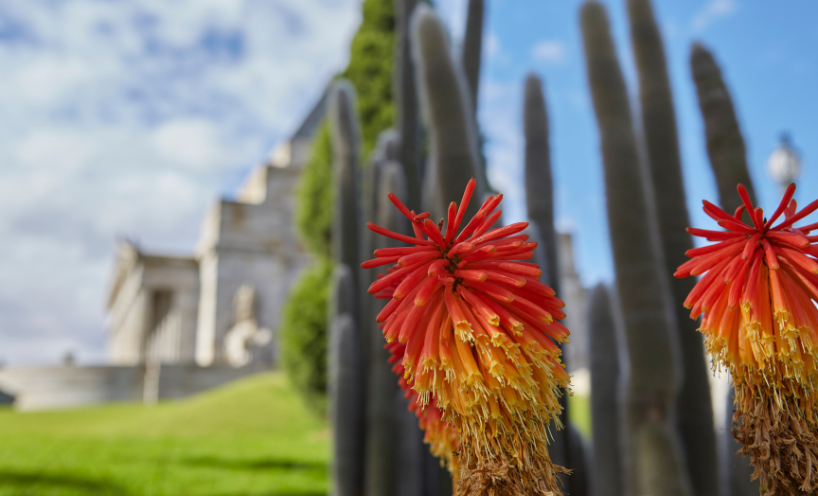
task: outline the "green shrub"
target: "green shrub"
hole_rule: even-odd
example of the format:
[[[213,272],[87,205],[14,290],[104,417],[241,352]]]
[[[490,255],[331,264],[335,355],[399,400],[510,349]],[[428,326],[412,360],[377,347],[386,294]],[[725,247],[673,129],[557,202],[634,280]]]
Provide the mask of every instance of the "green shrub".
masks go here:
[[[325,416],[327,403],[326,395],[327,381],[327,344],[328,294],[331,281],[333,264],[330,259],[320,256],[317,263],[305,271],[293,286],[283,311],[283,317],[280,329],[281,356],[283,366],[293,384],[301,394],[310,408],[321,416]]]

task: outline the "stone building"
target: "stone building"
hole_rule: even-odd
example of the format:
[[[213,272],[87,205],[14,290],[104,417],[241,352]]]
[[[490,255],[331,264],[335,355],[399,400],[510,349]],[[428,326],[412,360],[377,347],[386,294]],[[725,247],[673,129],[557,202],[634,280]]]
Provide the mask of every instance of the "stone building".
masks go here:
[[[196,363],[201,366],[225,365],[242,366],[250,357],[272,366],[276,357],[274,334],[288,290],[299,273],[309,262],[309,256],[297,240],[293,227],[294,193],[302,168],[308,157],[310,142],[326,110],[323,96],[292,137],[272,151],[266,162],[253,170],[232,200],[222,199],[216,202],[204,217],[195,253],[187,258],[144,252],[132,242],[121,241],[117,251],[113,278],[107,302],[108,358],[111,365],[164,364]]]
[[[311,258],[297,240],[293,225],[294,191],[308,156],[312,139],[325,113],[326,98],[324,94],[291,138],[275,148],[263,163],[254,169],[232,199],[220,199],[205,213],[196,247],[191,256],[173,256],[147,252],[131,241],[119,242],[106,305],[106,326],[108,330],[108,365],[88,367],[69,366],[24,368],[0,370],[0,387],[16,394],[15,408],[27,410],[58,408],[113,401],[146,401],[183,397],[273,366],[276,360],[276,331],[288,289]],[[566,326],[572,331],[571,342],[566,351],[570,371],[580,383],[586,366],[585,293],[575,268],[570,234],[559,235],[559,276],[562,282],[561,297],[568,307]]]

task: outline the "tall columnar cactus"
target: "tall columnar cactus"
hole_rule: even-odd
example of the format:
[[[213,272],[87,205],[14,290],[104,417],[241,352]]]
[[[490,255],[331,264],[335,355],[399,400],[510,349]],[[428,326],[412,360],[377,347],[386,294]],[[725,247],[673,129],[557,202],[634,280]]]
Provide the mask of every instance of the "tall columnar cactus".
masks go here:
[[[542,89],[542,81],[534,74],[529,74],[525,80],[523,114],[525,142],[525,170],[526,198],[528,217],[531,223],[532,239],[539,242],[544,256],[542,265],[543,273],[541,280],[560,294],[557,236],[554,226],[554,215],[553,184],[550,161],[549,131],[546,104]],[[587,495],[587,475],[583,445],[576,429],[568,421],[568,410],[567,397],[563,396],[559,399],[563,407],[561,418],[563,425],[567,426],[565,430],[552,429],[553,441],[549,448],[554,463],[570,468],[574,471],[569,478],[562,477],[570,495],[579,496]]]
[[[370,446],[378,445],[382,456],[387,460],[375,460],[376,454],[367,452],[372,462],[367,470],[380,470],[386,473],[369,475],[368,480],[380,479],[381,485],[367,488],[367,496],[423,496],[424,475],[423,470],[424,455],[428,452],[415,415],[407,410],[408,404],[398,386],[398,378],[391,370],[392,365],[388,363],[389,353],[384,347],[385,341],[379,329],[377,335],[372,336],[372,347],[380,349],[377,355],[377,364],[373,361],[372,375],[387,373],[381,380],[390,380],[389,385],[384,384],[377,391],[370,387],[370,394],[378,394],[379,398],[371,398],[370,406],[375,402],[381,411],[382,419],[377,433],[369,431],[380,439],[369,441]],[[410,230],[407,220],[395,210],[386,198],[390,192],[403,199],[407,197],[403,167],[392,159],[379,165],[378,182],[372,185],[378,206],[372,221],[397,233],[408,234]],[[378,236],[374,249],[400,246],[396,241]],[[376,315],[383,307],[384,300],[374,300],[379,302],[376,312],[371,315],[371,321],[377,328]]]
[[[544,282],[560,294],[558,266],[557,241],[554,225],[554,213],[553,182],[551,168],[548,116],[540,78],[534,74],[529,74],[525,80],[523,113],[525,142],[525,178],[527,213],[529,221],[537,225],[543,240],[546,257],[546,265],[543,269]]]
[[[332,240],[332,256],[337,262],[357,269],[360,262],[360,244],[359,225],[360,213],[358,194],[359,182],[359,156],[360,142],[357,115],[355,109],[355,89],[345,80],[340,80],[335,83],[330,96],[329,109],[333,155],[333,180],[335,187]],[[353,270],[353,286],[358,287],[357,270]]]
[[[736,185],[744,183],[752,203],[756,200],[747,164],[745,144],[739,126],[731,96],[722,77],[721,71],[715,59],[709,50],[698,42],[693,44],[690,59],[691,69],[697,92],[700,109],[704,119],[707,149],[713,171],[715,175],[718,188],[720,206],[729,212],[741,205],[742,201],[736,190]]]
[[[574,424],[569,423],[565,431],[567,450],[568,465],[572,471],[568,481],[568,488],[567,492],[569,496],[588,496],[591,494],[590,487],[590,470],[588,456],[582,436]]]
[[[365,290],[375,279],[375,271],[366,271],[361,275],[364,280],[360,287],[365,309],[365,316],[362,325],[366,332],[365,340],[369,355],[367,374],[366,439],[365,496],[390,496],[395,493],[396,478],[400,469],[396,465],[397,450],[403,448],[393,439],[397,424],[395,416],[394,399],[399,391],[397,380],[388,362],[389,353],[384,347],[384,339],[374,319],[384,306],[380,301],[366,297]],[[394,132],[386,131],[380,135],[367,171],[370,193],[367,198],[368,206],[365,213],[367,219],[380,219],[384,214],[388,215],[392,212],[383,208],[385,195],[381,191],[385,173],[394,177],[396,164],[393,160],[398,139]],[[365,236],[365,256],[369,256],[375,249],[386,247],[383,239],[368,231]],[[407,226],[398,219],[386,218],[389,228],[399,232],[407,232]],[[396,186],[395,193],[405,197],[405,185],[402,179]]]
[[[332,255],[340,273],[335,283],[330,320],[330,367],[332,422],[334,441],[334,477],[336,496],[357,496],[361,494],[364,474],[365,366],[367,356],[364,335],[360,327],[361,310],[356,295],[359,284],[360,243],[358,225],[360,215],[358,199],[358,152],[360,147],[353,89],[348,82],[342,80],[335,83],[331,90],[328,114],[332,139],[333,159],[334,216],[332,228]]]
[[[633,494],[651,494],[669,496],[690,495],[690,484],[680,452],[680,445],[674,422],[677,373],[674,364],[676,354],[665,307],[666,297],[653,244],[650,219],[625,82],[617,59],[606,12],[600,2],[588,1],[581,8],[581,23],[589,82],[600,134],[603,159],[608,221],[630,365],[623,401],[626,432],[628,486]]]
[[[470,204],[467,218],[475,213],[482,202],[485,189],[478,151],[475,125],[468,98],[469,93],[461,66],[452,59],[449,42],[444,25],[429,6],[418,5],[412,17],[411,41],[421,105],[429,136],[429,157],[424,172],[422,199],[423,210],[430,212],[436,220],[445,216],[449,202],[460,197],[465,186],[473,176],[478,182],[475,197],[482,200]]]
[[[726,428],[722,435],[725,449],[722,460],[722,464],[726,469],[726,484],[728,492],[726,496],[740,496],[760,494],[760,480],[751,480],[754,469],[748,457],[744,457],[739,451],[743,446],[733,436],[731,428],[734,412],[734,392],[731,386],[725,400],[726,404],[724,422]]]
[[[708,154],[717,183],[720,207],[731,213],[743,203],[736,190],[736,184],[744,184],[752,203],[756,201],[747,165],[745,145],[737,120],[731,96],[723,80],[720,69],[712,54],[703,46],[697,43],[692,46],[690,62],[694,81],[696,85],[700,108],[704,120]],[[729,428],[724,432],[726,451],[722,465],[727,469],[729,496],[739,496],[759,493],[759,481],[750,481],[753,470],[749,460],[737,453],[742,445],[735,440]],[[733,392],[731,388],[728,392],[725,425],[730,426],[732,422],[733,410]]]
[[[400,140],[400,150],[399,163],[403,166],[406,179],[407,197],[407,205],[411,208],[420,208],[422,165],[420,158],[420,128],[418,118],[418,97],[416,87],[414,64],[411,53],[410,36],[410,18],[419,0],[395,0],[396,44],[396,51],[393,74],[393,99],[396,109],[396,126]]]
[[[592,292],[589,304],[589,316],[588,320],[591,381],[591,401],[593,444],[593,474],[592,478],[593,492],[594,496],[620,496],[624,495],[623,468],[620,447],[620,423],[617,392],[619,386],[620,374],[617,339],[611,299],[608,290],[600,283]]]
[[[462,61],[464,70],[467,80],[470,93],[470,100],[472,112],[476,114],[477,108],[477,99],[479,87],[479,79],[481,63],[482,41],[484,17],[484,0],[470,0],[468,6],[465,32],[462,49]]]
[[[675,113],[663,43],[650,0],[628,0],[627,4],[630,21],[630,32],[638,73],[640,105],[650,178],[655,201],[665,275],[672,273],[688,259],[684,253],[694,247],[691,237],[685,230],[690,224],[686,205]],[[695,279],[669,278],[675,323],[680,347],[683,376],[676,403],[677,423],[694,493],[699,496],[717,496],[719,491],[718,478],[718,459],[709,382],[709,371],[705,358],[702,335],[697,332],[698,323],[690,318],[683,303],[695,284]]]
[[[333,449],[332,476],[334,488],[333,496],[358,496],[362,494],[364,445],[363,440],[363,390],[360,386],[363,376],[360,364],[362,360],[359,335],[353,315],[355,310],[355,288],[352,269],[342,264],[337,266],[333,284],[331,303],[328,358],[330,409],[330,421],[334,434]]]

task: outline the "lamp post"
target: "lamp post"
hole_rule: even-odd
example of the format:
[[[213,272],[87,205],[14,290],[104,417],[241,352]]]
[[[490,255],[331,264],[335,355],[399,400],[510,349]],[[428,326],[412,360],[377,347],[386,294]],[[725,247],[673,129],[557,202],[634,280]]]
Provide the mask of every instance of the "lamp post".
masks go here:
[[[802,165],[800,156],[792,146],[789,134],[785,132],[781,136],[779,145],[768,157],[766,166],[768,174],[778,185],[782,193],[792,181],[793,182],[800,176]]]

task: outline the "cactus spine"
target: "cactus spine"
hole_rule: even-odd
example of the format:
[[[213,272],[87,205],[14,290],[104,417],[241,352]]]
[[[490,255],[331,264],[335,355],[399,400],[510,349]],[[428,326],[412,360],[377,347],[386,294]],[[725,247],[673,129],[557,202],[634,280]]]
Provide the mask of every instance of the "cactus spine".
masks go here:
[[[591,400],[593,443],[593,472],[592,483],[594,496],[622,496],[624,492],[622,470],[620,428],[621,423],[617,391],[619,386],[620,374],[617,339],[611,299],[608,291],[604,285],[600,284],[593,289],[589,304],[589,317],[588,321],[591,382]]]
[[[756,203],[753,186],[747,166],[745,145],[735,113],[731,96],[723,80],[719,66],[710,51],[700,44],[696,43],[692,47],[690,61],[693,78],[696,85],[700,109],[704,120],[708,154],[717,184],[720,206],[727,211],[734,211],[742,202],[736,190],[737,183],[744,184],[752,202]],[[729,428],[723,433],[725,450],[722,466],[727,470],[727,486],[729,490],[728,496],[740,496],[760,493],[759,480],[751,481],[753,468],[749,460],[736,452],[742,447],[733,437]],[[733,393],[732,388],[727,393],[725,426],[731,426],[733,414]]]
[[[686,206],[675,112],[663,44],[650,0],[629,0],[627,4],[630,21],[630,32],[638,73],[640,106],[651,182],[655,203],[664,264],[664,275],[671,274],[687,260],[685,252],[694,247],[691,237],[685,230],[690,224]],[[679,279],[671,277],[669,281],[683,374],[676,405],[677,424],[694,493],[699,496],[718,496],[718,459],[707,366],[701,334],[697,332],[698,324],[689,317],[684,301],[696,283],[694,278]]]
[[[484,15],[484,0],[470,0],[468,5],[466,27],[462,49],[462,58],[463,66],[470,92],[470,100],[472,112],[476,114],[481,62],[482,42]]]
[[[475,125],[468,99],[468,92],[462,68],[452,58],[445,28],[432,9],[425,5],[418,5],[412,17],[412,49],[423,115],[429,135],[429,158],[424,173],[422,197],[422,210],[430,212],[435,219],[444,218],[449,201],[460,197],[465,186],[473,176],[477,181],[476,198],[482,199],[485,191],[485,186],[480,166]],[[477,201],[471,203],[466,213],[467,217],[475,214],[481,203]]]
[[[589,82],[600,134],[604,170],[608,220],[630,364],[623,403],[626,434],[628,486],[631,494],[653,494],[667,496],[686,496],[690,494],[690,485],[679,451],[679,442],[674,423],[677,372],[674,366],[674,345],[666,316],[666,301],[656,254],[653,249],[651,227],[627,91],[616,55],[605,8],[597,2],[589,0],[581,8],[581,23]]]

